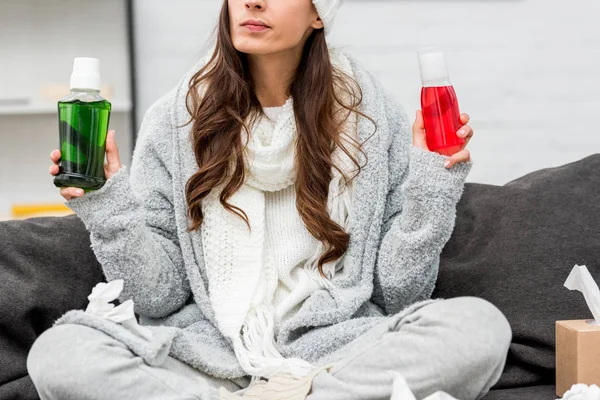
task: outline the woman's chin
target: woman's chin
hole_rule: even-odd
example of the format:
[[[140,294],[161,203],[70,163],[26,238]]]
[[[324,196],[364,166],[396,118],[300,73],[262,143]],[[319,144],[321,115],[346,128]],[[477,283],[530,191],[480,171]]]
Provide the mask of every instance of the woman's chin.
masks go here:
[[[234,46],[239,52],[251,55],[266,55],[274,52],[273,44],[263,38],[241,38],[234,42]]]

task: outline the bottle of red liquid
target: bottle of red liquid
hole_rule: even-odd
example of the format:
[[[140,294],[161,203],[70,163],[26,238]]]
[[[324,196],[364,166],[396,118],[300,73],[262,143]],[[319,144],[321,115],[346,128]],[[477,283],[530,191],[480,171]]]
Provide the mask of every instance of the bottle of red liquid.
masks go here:
[[[429,150],[448,156],[452,155],[461,150],[464,144],[464,139],[458,136],[457,132],[461,126],[459,107],[455,91],[450,82],[443,51],[433,47],[418,50],[419,65],[422,83],[421,103],[426,135],[426,139]]]

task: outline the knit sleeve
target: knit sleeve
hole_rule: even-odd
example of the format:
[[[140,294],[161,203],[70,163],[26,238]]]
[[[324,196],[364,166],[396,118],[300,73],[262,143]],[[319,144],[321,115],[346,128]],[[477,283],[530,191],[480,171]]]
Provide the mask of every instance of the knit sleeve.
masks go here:
[[[390,185],[387,197],[382,231],[374,275],[374,290],[372,300],[390,314],[396,313],[414,302],[430,298],[437,279],[441,251],[451,235],[454,228],[456,213],[456,206],[463,192],[465,180],[472,166],[472,161],[461,162],[448,169],[442,165],[448,157],[413,146],[411,123],[403,108],[390,99],[388,103],[388,120],[390,128],[390,145],[388,150]]]
[[[133,299],[136,313],[155,318],[167,316],[182,306],[190,294],[190,287],[187,278],[177,232],[173,202],[173,187],[171,174],[172,138],[168,107],[162,99],[149,109],[144,118],[134,150],[130,172],[125,164],[100,189],[69,200],[64,203],[76,213],[83,222],[90,234],[91,247],[102,267],[107,280],[123,279],[125,284],[119,300]]]

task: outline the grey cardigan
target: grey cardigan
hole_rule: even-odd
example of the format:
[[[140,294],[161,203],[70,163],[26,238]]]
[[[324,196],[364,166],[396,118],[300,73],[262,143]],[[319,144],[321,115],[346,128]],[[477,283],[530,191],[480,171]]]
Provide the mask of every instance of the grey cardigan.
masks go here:
[[[183,127],[189,116],[185,107],[187,84],[192,74],[201,67],[199,62],[181,80],[178,85],[148,110],[143,121],[133,155],[130,170],[124,165],[101,189],[65,202],[81,219],[90,233],[91,246],[101,265],[108,280],[123,279],[125,285],[119,300],[133,299],[141,324],[149,326],[155,336],[153,340],[142,339],[118,324],[79,310],[70,310],[55,323],[80,323],[99,329],[120,340],[151,365],[160,365],[168,354],[215,377],[234,378],[247,375],[236,360],[231,344],[218,330],[210,303],[200,232],[186,233],[185,184],[197,167],[189,137],[190,125]],[[471,162],[461,162],[447,170],[442,164],[447,157],[412,146],[411,122],[404,111],[369,73],[354,58],[349,57],[357,80],[365,94],[361,110],[376,121],[378,131],[363,145],[368,157],[368,164],[357,178],[349,245],[343,267],[333,278],[334,288],[317,290],[306,299],[297,313],[283,324],[276,340],[279,351],[286,357],[298,357],[318,365],[323,365],[361,347],[360,335],[393,315],[401,315],[436,299],[430,299],[437,277],[440,254],[454,227],[457,203],[462,194],[465,179],[471,168]],[[362,142],[374,131],[371,121],[359,118],[359,138]]]

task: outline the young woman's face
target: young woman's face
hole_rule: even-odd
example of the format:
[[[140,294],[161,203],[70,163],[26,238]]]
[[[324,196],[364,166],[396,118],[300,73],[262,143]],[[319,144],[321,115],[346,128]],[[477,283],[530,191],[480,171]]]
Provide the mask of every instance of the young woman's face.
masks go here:
[[[311,0],[228,0],[228,6],[230,18],[230,32],[234,46],[239,52],[255,55],[264,55],[288,50],[302,46],[314,29],[321,29],[323,25]]]

